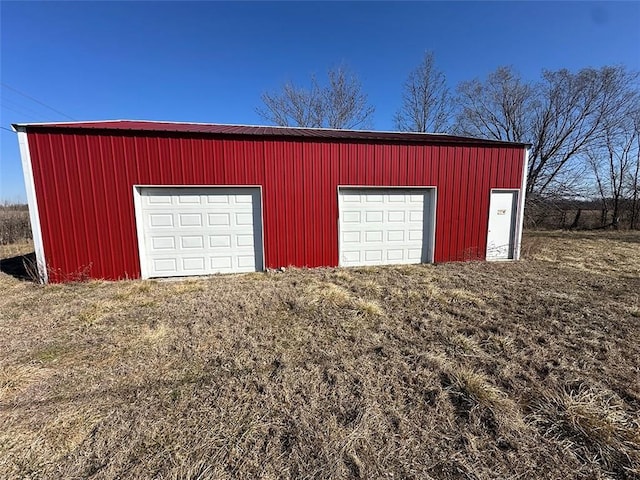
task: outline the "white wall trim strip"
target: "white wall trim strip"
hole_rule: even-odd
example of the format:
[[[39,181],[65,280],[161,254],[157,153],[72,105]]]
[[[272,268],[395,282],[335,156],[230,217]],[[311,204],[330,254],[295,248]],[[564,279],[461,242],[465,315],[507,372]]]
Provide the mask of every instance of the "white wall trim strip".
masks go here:
[[[527,184],[528,168],[530,148],[525,148],[523,161],[522,184],[520,192],[518,211],[518,226],[514,256],[514,260],[519,260],[521,256],[521,247],[524,222],[524,215]]]
[[[33,240],[40,283],[48,283],[48,275],[47,266],[43,243],[39,212],[34,180],[33,171],[26,129],[22,127],[17,127],[17,133],[27,197]]]
[[[146,250],[144,238],[144,234],[141,214],[142,210],[141,186],[137,185],[133,185],[134,214],[136,225],[136,230],[138,245],[138,249],[140,272],[140,277],[143,279],[149,279],[149,273],[147,268],[146,255]]]

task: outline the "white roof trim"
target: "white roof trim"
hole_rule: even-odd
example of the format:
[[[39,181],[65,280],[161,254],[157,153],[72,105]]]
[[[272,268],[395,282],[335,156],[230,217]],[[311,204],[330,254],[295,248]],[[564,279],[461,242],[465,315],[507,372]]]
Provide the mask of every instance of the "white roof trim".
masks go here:
[[[62,125],[86,124],[93,123],[109,123],[125,121],[137,121],[133,120],[115,119],[117,120],[102,120],[80,121],[74,121],[52,122],[44,122],[22,123],[12,124],[13,131],[18,131],[17,128],[20,128],[32,126]],[[172,123],[170,122],[165,122],[147,121],[153,123]],[[141,122],[147,122],[146,120]]]
[[[37,126],[60,125],[92,124],[121,122],[129,122],[157,124],[193,125],[210,126],[233,127],[262,128],[305,130],[314,130],[334,132],[352,132],[377,134],[381,133],[418,135],[429,136],[435,135],[442,136],[459,137],[456,135],[452,135],[447,133],[425,132],[410,132],[386,130],[368,130],[346,129],[340,129],[321,127],[307,127],[287,126],[265,125],[237,124],[214,123],[196,122],[153,120],[114,119],[112,120],[69,121],[63,122],[44,122],[15,124],[11,127],[24,127]],[[464,138],[473,138],[471,137],[461,137]]]

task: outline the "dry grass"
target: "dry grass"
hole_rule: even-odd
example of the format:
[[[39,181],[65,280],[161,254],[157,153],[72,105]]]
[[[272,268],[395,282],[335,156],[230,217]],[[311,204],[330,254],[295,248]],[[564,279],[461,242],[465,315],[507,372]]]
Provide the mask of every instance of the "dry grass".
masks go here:
[[[33,243],[32,239],[26,240],[27,239],[19,241],[4,245],[0,244],[0,261],[8,258],[26,255],[34,251]]]
[[[640,479],[640,234],[529,234],[523,261],[516,263],[468,263],[356,269],[289,269],[284,273],[253,274],[174,282],[153,281],[101,282],[38,286],[0,274],[0,478],[152,478],[173,479],[292,478],[408,478],[422,479],[550,478]]]
[[[0,245],[6,245],[18,242],[23,242],[32,238],[28,208],[26,205],[0,205]]]

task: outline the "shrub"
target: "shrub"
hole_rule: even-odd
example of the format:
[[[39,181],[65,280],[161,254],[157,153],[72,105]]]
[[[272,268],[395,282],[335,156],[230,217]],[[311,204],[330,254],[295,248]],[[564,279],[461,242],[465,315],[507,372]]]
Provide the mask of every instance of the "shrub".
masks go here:
[[[0,244],[5,245],[18,242],[24,240],[31,239],[32,235],[28,210],[26,205],[5,205],[0,207]]]

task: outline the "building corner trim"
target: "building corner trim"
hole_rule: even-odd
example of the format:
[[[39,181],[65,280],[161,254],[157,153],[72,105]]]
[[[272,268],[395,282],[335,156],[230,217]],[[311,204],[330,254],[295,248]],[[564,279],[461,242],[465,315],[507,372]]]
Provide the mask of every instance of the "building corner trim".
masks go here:
[[[522,184],[520,192],[518,212],[518,228],[517,239],[515,247],[515,260],[519,260],[521,257],[521,248],[523,231],[524,221],[524,215],[526,196],[527,184],[528,168],[530,148],[526,147],[524,150],[522,178]]]
[[[48,283],[48,272],[43,242],[39,211],[36,192],[31,158],[27,135],[26,128],[19,126],[15,127],[17,133],[24,178],[30,218],[33,239],[39,279],[41,283]]]

